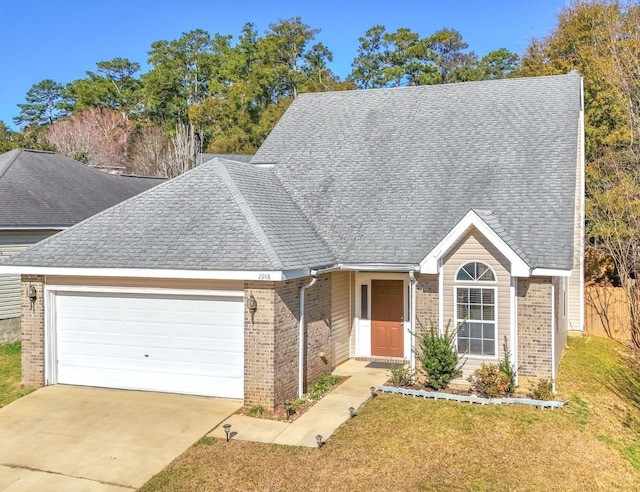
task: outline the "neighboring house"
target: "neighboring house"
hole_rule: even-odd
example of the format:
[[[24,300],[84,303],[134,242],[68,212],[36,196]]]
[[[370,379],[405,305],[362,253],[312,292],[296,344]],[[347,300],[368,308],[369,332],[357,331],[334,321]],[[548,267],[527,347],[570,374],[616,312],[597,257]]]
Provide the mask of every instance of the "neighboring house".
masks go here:
[[[522,379],[555,377],[568,329],[582,330],[583,186],[583,117],[581,76],[569,75],[430,86],[299,95],[249,164],[214,157],[194,170],[109,209],[9,260],[0,272],[23,275],[23,383],[29,385],[65,383],[243,398],[246,404],[272,406],[297,396],[308,384],[349,358],[415,364],[416,335],[432,323],[440,329],[457,329],[457,347],[466,359],[465,376],[485,362],[495,362],[504,356],[504,341]]]
[[[0,155],[0,262],[39,241],[151,187],[161,182],[157,179],[109,175],[52,152],[18,149]],[[16,275],[0,275],[0,342],[18,339],[20,334],[20,277]]]
[[[203,153],[199,153],[196,160],[196,165],[200,165],[211,160],[215,158],[227,159],[235,161],[249,163],[253,157],[253,154],[225,154]]]

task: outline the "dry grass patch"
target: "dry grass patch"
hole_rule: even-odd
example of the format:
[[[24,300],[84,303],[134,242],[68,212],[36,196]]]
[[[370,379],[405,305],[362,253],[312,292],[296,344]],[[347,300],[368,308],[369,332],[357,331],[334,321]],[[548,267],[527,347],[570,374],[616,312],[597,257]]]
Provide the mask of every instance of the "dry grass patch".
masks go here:
[[[358,416],[344,424],[322,449],[295,448],[237,441],[196,444],[143,487],[142,491],[277,490],[331,490],[342,491],[365,490],[638,490],[640,475],[636,465],[638,428],[634,426],[640,409],[622,389],[616,390],[608,383],[618,370],[633,375],[626,352],[612,341],[572,337],[561,371],[559,388],[562,396],[572,401],[565,410],[542,410],[521,406],[481,406],[380,395],[364,407]]]
[[[14,343],[4,344],[0,345],[0,407],[4,406],[21,397],[33,391],[33,388],[21,388],[21,342]]]

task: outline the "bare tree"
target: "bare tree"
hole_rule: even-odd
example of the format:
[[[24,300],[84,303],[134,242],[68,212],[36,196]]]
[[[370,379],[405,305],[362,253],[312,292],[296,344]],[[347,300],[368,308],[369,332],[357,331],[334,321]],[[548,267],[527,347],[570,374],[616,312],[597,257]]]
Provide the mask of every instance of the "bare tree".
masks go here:
[[[636,347],[640,347],[640,175],[635,152],[607,151],[592,163],[590,172],[592,176],[588,183],[587,192],[590,198],[587,203],[589,219],[588,232],[592,239],[591,246],[610,257],[615,265],[615,269],[621,285],[625,290],[629,307],[631,340]]]
[[[127,167],[127,172],[140,175],[166,177],[166,162],[168,158],[169,143],[169,139],[162,128],[157,126],[148,126],[139,131],[132,139],[130,157],[130,161]]]
[[[177,176],[195,167],[197,154],[200,150],[200,142],[193,125],[177,124],[175,133],[170,138],[168,155],[165,163],[164,176],[171,178]]]
[[[89,108],[68,118],[57,121],[47,129],[44,138],[47,142],[55,146],[58,152],[69,157],[103,170],[120,172],[126,169],[128,140],[130,127],[121,117],[118,112],[105,109]]]

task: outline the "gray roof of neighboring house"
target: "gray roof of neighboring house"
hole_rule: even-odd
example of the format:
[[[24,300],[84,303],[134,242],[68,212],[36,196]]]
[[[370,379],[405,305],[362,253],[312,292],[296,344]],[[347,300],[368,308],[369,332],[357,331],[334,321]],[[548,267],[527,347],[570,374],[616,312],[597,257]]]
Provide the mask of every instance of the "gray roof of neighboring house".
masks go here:
[[[162,179],[107,174],[56,153],[22,149],[16,149],[0,155],[0,228],[43,227],[67,227],[83,220],[119,202],[161,183]]]
[[[516,251],[520,251],[532,267],[568,269],[572,268],[574,213],[581,99],[581,77],[576,71],[567,75],[428,86],[299,95],[253,158],[252,163],[277,163],[273,170],[340,262],[418,263],[470,209],[490,210]]]
[[[291,270],[332,261],[329,251],[276,179],[270,170],[257,168],[249,164],[229,161],[216,158],[170,181],[121,203],[7,260],[5,264],[30,264],[40,266],[114,268],[139,268],[191,270]]]
[[[38,266],[218,270],[294,269],[336,263],[418,264],[471,208],[532,267],[572,269],[574,213],[581,102],[581,77],[573,73],[559,76],[392,89],[303,94],[296,99],[249,164],[216,158],[188,173],[118,205],[8,260],[5,264]],[[256,167],[260,163],[278,163],[270,168]]]

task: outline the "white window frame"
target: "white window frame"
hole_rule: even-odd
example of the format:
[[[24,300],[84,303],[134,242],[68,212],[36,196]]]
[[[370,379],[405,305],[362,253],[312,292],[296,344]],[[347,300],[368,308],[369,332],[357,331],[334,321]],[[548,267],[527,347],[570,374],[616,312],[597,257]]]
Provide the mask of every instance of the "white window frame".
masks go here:
[[[468,352],[458,352],[458,355],[466,357],[470,359],[487,360],[498,360],[499,349],[498,332],[498,299],[497,276],[495,270],[489,265],[483,261],[479,260],[466,261],[456,270],[454,278],[453,295],[453,304],[455,324],[455,338],[456,350],[458,350],[458,327],[461,323],[468,322],[477,322],[484,323],[484,320],[478,320],[460,319],[458,316],[458,288],[464,288],[466,289],[473,288],[493,291],[494,320],[492,320],[494,328],[494,355],[490,355],[472,354]],[[484,265],[492,272],[494,280],[457,280],[458,274],[464,267],[471,263],[478,263]]]

